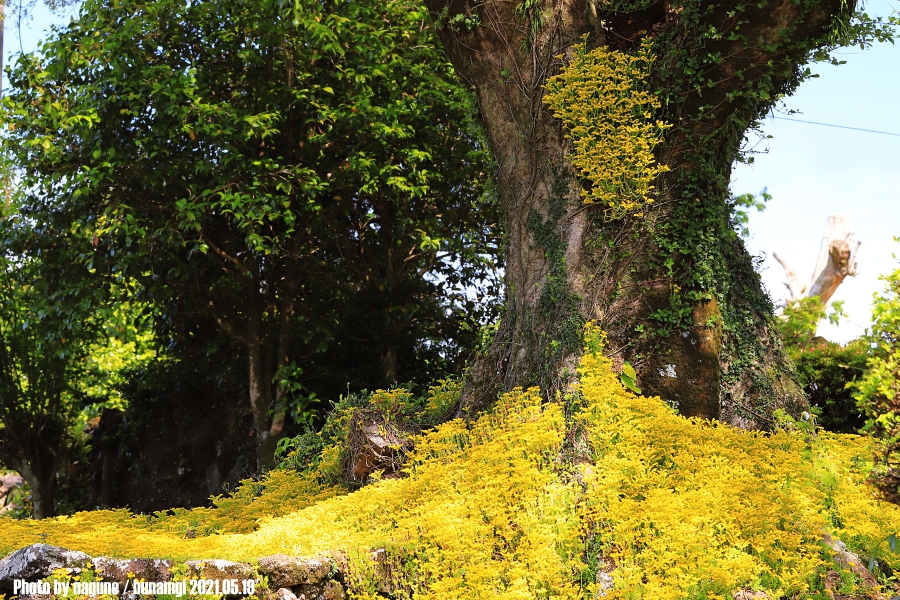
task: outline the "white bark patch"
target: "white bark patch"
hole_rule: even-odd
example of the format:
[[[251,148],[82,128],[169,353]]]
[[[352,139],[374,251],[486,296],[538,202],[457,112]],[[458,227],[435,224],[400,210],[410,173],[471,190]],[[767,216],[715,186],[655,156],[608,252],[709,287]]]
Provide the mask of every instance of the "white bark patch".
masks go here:
[[[659,375],[662,377],[678,378],[677,377],[676,369],[674,364],[667,364],[664,369],[658,369]]]

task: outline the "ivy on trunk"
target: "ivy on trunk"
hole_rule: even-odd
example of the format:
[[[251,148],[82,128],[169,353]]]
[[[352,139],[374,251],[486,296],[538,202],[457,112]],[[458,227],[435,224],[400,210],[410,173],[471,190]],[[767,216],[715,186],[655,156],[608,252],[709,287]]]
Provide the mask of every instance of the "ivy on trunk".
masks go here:
[[[740,158],[745,132],[808,75],[807,62],[826,59],[828,50],[842,43],[861,43],[890,36],[889,30],[855,11],[845,0],[764,0],[760,2],[533,0],[518,3],[489,0],[426,0],[448,55],[461,76],[474,88],[499,170],[497,180],[508,235],[506,263],[507,310],[492,346],[473,368],[463,395],[463,410],[487,406],[501,389],[539,384],[551,398],[570,387],[582,345],[581,324],[594,319],[609,335],[608,351],[616,365],[633,364],[643,393],[661,396],[684,414],[720,419],[744,427],[769,427],[777,407],[799,414],[807,403],[793,376],[773,323],[773,308],[735,226],[729,190],[731,164]],[[597,103],[617,89],[623,99],[647,93],[644,114],[636,113],[636,122],[656,123],[652,147],[655,168],[645,161],[642,171],[630,163],[642,148],[605,163],[583,159],[588,152],[613,153],[618,145],[628,148],[637,128],[624,121],[609,131],[609,120],[631,112],[598,111]],[[645,72],[639,79],[610,69],[583,70],[585,56]],[[552,92],[577,67],[582,70],[576,88],[554,101]],[[589,118],[571,119],[572,103],[582,96],[595,99],[584,107]],[[637,186],[640,172],[653,177]],[[633,169],[624,183],[616,174]]]

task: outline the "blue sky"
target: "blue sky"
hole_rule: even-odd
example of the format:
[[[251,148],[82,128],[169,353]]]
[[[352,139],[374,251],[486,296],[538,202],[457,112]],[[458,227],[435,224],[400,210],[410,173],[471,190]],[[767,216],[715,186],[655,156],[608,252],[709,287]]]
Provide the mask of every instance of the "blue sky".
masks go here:
[[[837,327],[823,322],[818,333],[841,343],[858,336],[869,323],[872,294],[884,286],[877,278],[899,266],[891,253],[900,253],[900,244],[892,241],[900,232],[900,136],[880,135],[767,118],[764,123],[764,133],[773,137],[760,146],[768,151],[755,157],[754,165],[736,165],[731,182],[734,193],[757,192],[766,187],[774,197],[765,212],[750,216],[751,237],[746,244],[751,253],[765,257],[761,264],[764,283],[776,302],[784,298],[783,269],[770,255],[780,248],[801,277],[811,277],[828,214],[846,214],[861,246],[858,258],[859,275],[845,280],[833,300],[843,300],[850,319]],[[883,43],[869,49],[847,48],[838,53],[845,66],[817,65],[813,69],[820,77],[803,83],[795,95],[785,100],[786,108],[801,111],[794,118],[900,134],[900,46]],[[35,49],[38,39],[51,23],[65,23],[70,17],[50,14],[39,0],[31,23],[22,24],[21,45],[26,52]],[[866,3],[868,14],[886,16],[900,8],[900,1],[879,0]],[[5,62],[21,48],[16,27],[8,20],[5,38]]]
[[[857,239],[862,242],[858,258],[858,276],[846,279],[832,299],[844,300],[850,321],[836,327],[824,322],[819,329],[820,336],[843,342],[858,336],[870,322],[872,294],[884,286],[877,278],[899,266],[892,253],[900,254],[900,245],[892,240],[900,231],[900,136],[880,135],[767,118],[763,132],[774,137],[768,141],[768,154],[756,155],[754,165],[737,165],[731,178],[734,193],[757,192],[766,186],[774,198],[763,213],[750,216],[751,239],[746,243],[752,254],[765,254],[762,275],[767,288],[776,302],[784,296],[783,270],[770,254],[780,248],[801,277],[810,277],[818,255],[822,235],[829,214],[847,214]],[[842,66],[818,65],[813,70],[821,76],[804,83],[785,103],[787,108],[802,111],[794,118],[853,127],[900,133],[900,41],[897,45],[881,44],[864,51],[857,48],[840,50],[839,58],[848,62]],[[886,16],[900,7],[900,3],[882,0],[866,4],[868,14]]]

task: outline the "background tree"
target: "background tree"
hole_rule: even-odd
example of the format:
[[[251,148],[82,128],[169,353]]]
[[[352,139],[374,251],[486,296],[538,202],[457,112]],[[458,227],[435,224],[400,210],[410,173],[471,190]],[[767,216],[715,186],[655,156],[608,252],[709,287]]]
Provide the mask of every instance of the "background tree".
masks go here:
[[[854,396],[867,418],[866,427],[876,438],[878,445],[875,467],[870,478],[888,501],[900,504],[900,268],[880,278],[886,282],[883,291],[875,294],[873,306],[873,324],[867,339],[873,347],[868,359],[865,373],[852,385],[855,389]]]
[[[85,288],[71,287],[69,297],[47,290],[45,277],[63,276],[68,269],[58,261],[81,242],[76,235],[57,237],[43,256],[36,258],[21,250],[42,233],[30,224],[23,222],[16,209],[17,194],[13,192],[11,179],[7,170],[5,180],[6,199],[0,206],[0,227],[4,232],[0,253],[0,462],[20,473],[30,487],[34,518],[54,516],[58,469],[63,465],[71,441],[68,428],[73,417],[81,407],[81,395],[73,383],[81,369],[94,328],[90,322],[92,304],[86,301]]]
[[[469,96],[456,82],[423,23],[425,15],[406,3],[303,3],[283,9],[279,2],[87,2],[77,20],[60,31],[36,54],[19,58],[6,104],[7,144],[20,162],[29,194],[24,212],[37,221],[50,212],[90,235],[104,269],[127,274],[140,283],[141,299],[158,306],[169,333],[191,336],[191,329],[172,324],[181,315],[206,315],[242,346],[257,445],[257,469],[268,466],[285,423],[285,412],[299,381],[313,356],[328,349],[339,330],[345,340],[357,339],[370,351],[369,361],[380,365],[381,381],[391,382],[408,375],[410,364],[457,357],[479,323],[467,294],[488,280],[498,239],[491,197],[482,190],[488,163],[480,145]]]
[[[772,254],[785,270],[786,303],[790,305],[808,298],[816,298],[823,310],[845,278],[857,274],[857,266],[856,259],[861,242],[854,239],[850,230],[849,219],[846,215],[829,215],[826,227],[820,247],[820,253],[810,281],[803,281],[789,264],[786,259],[777,252]]]
[[[826,430],[842,433],[860,433],[865,423],[865,411],[858,406],[852,388],[848,388],[848,383],[858,380],[863,374],[869,354],[869,343],[863,338],[853,340],[843,345],[818,338],[811,343],[793,347],[787,346],[786,350],[794,365],[798,380],[807,395],[813,412],[817,414],[816,423]]]
[[[643,393],[662,395],[685,414],[712,417],[746,427],[770,427],[772,411],[779,406],[798,411],[806,404],[785,360],[773,319],[773,308],[733,223],[728,189],[731,166],[740,156],[744,133],[809,74],[806,63],[827,58],[827,50],[845,42],[865,45],[871,37],[889,35],[849,3],[836,0],[737,2],[618,0],[602,3],[577,0],[522,1],[426,0],[447,52],[458,72],[475,89],[498,170],[498,191],[508,235],[506,263],[506,313],[491,351],[477,363],[463,398],[467,406],[478,407],[491,400],[499,389],[538,383],[551,395],[571,382],[581,348],[580,327],[585,320],[594,319],[609,333],[611,357],[634,364]]]
[[[20,473],[31,487],[34,518],[53,516],[57,470],[67,443],[67,426],[70,415],[74,410],[67,379],[70,362],[70,353],[78,342],[59,337],[58,331],[48,332],[47,320],[39,317],[40,310],[33,293],[28,293],[28,283],[14,281],[17,274],[9,264],[4,264],[0,284],[3,304],[0,319],[0,461]]]
[[[832,312],[828,313],[817,296],[801,298],[786,304],[777,322],[787,355],[792,361],[798,382],[802,387],[811,405],[811,411],[817,415],[817,424],[829,431],[844,433],[857,433],[864,424],[863,411],[859,408],[848,383],[855,381],[862,375],[869,355],[869,342],[864,338],[854,340],[844,345],[828,341],[816,335],[819,323],[826,318],[836,326],[844,315],[841,300],[832,304]]]

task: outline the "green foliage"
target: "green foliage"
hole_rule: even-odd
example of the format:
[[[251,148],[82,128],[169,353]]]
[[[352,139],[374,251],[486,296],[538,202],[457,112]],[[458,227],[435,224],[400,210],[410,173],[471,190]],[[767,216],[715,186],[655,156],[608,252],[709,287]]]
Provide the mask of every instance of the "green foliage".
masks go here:
[[[603,8],[612,13],[632,13],[646,10],[652,7],[654,4],[653,0],[612,0]]]
[[[461,30],[470,31],[476,27],[481,25],[480,17],[476,14],[457,13],[452,16],[449,15],[449,5],[445,5],[441,12],[434,18],[434,25],[435,29],[441,29],[446,27],[454,31]]]
[[[728,202],[730,208],[732,212],[732,221],[737,232],[744,238],[748,238],[750,234],[748,227],[749,219],[749,209],[756,209],[757,212],[762,212],[766,207],[767,203],[771,201],[772,197],[768,192],[766,187],[758,194],[747,193],[737,196],[731,196]]]
[[[119,390],[126,380],[126,372],[154,357],[153,341],[143,309],[119,300],[129,292],[129,282],[119,274],[110,276],[91,265],[94,247],[90,238],[75,229],[58,227],[57,214],[38,221],[24,209],[27,199],[18,180],[20,173],[6,156],[3,161],[2,182],[6,200],[0,208],[0,305],[0,370],[2,374],[0,402],[4,407],[0,432],[0,461],[20,472],[29,481],[29,505],[33,504],[37,515],[68,513],[84,508],[90,484],[88,472],[89,440],[84,427],[106,407],[122,407],[126,403]]]
[[[137,281],[135,302],[152,308],[158,340],[178,357],[198,354],[187,346],[222,342],[208,333],[210,323],[219,325],[241,348],[233,353],[258,353],[265,364],[250,376],[268,402],[261,412],[291,410],[299,422],[309,417],[315,397],[333,397],[348,384],[360,388],[415,378],[425,380],[461,369],[483,323],[494,318],[497,281],[495,266],[499,236],[494,195],[485,184],[490,166],[470,93],[457,83],[430,30],[420,27],[425,12],[403,1],[350,3],[216,2],[91,0],[84,5],[78,18],[42,46],[41,53],[20,57],[10,77],[11,88],[4,102],[5,146],[22,166],[26,218],[77,231],[90,245],[86,267]]]
[[[876,562],[879,555],[882,551],[882,546],[886,546],[887,551],[894,554],[900,554],[900,544],[898,544],[898,538],[897,534],[890,534],[883,539],[880,543],[875,546],[871,554],[868,566],[868,569],[871,573],[875,571]]]
[[[776,322],[787,353],[793,364],[798,383],[803,388],[818,419],[818,424],[826,430],[843,433],[856,433],[862,427],[864,419],[847,385],[859,377],[864,369],[868,355],[868,343],[864,340],[855,340],[845,345],[835,344],[815,335],[820,322],[825,318],[837,325],[842,317],[846,317],[842,301],[833,301],[830,314],[822,305],[818,297],[807,297],[786,305],[780,318]]]
[[[869,353],[869,343],[864,339],[858,339],[843,345],[822,340],[799,347],[788,347],[788,353],[793,363],[798,382],[803,388],[817,417],[818,424],[826,430],[841,433],[857,433],[863,425],[865,420],[848,384],[859,379],[864,370]]]
[[[29,482],[36,519],[54,515],[56,476],[71,441],[67,428],[80,407],[80,395],[73,384],[77,377],[90,340],[91,330],[82,323],[76,323],[66,311],[57,306],[35,286],[39,264],[35,259],[25,256],[12,256],[6,252],[0,252],[0,461],[19,472]],[[9,226],[15,213],[0,205],[0,227]]]
[[[778,323],[782,339],[787,348],[801,348],[808,344],[816,335],[817,328],[820,321],[826,317],[826,309],[817,296],[803,298],[787,305],[783,308],[783,317]]]
[[[641,391],[636,384],[637,375],[632,365],[628,361],[623,365],[622,371],[619,375],[619,378],[623,385],[631,391],[637,394],[641,394]]]
[[[800,419],[796,419],[789,414],[781,407],[773,411],[774,428],[776,431],[793,432],[800,432],[809,443],[816,434],[816,421],[810,413],[804,413]]]
[[[292,437],[281,438],[278,444],[278,469],[300,472],[315,472],[320,479],[335,484],[346,484],[342,466],[348,453],[349,425],[353,412],[359,409],[371,406],[373,395],[365,391],[343,395],[332,406],[325,416],[324,423],[318,432],[309,425],[304,432]]]
[[[123,409],[127,402],[121,393],[121,387],[126,384],[128,374],[157,358],[157,345],[151,322],[141,306],[134,306],[126,301],[112,305],[109,309],[101,311],[95,318],[99,336],[88,348],[83,372],[75,384],[89,406],[85,416],[92,419],[104,408]]]
[[[872,317],[872,327],[867,339],[873,345],[864,375],[853,384],[855,398],[867,417],[866,428],[879,441],[879,459],[872,473],[872,479],[889,501],[900,504],[900,268],[880,278],[885,282],[883,291],[875,294]]]
[[[291,406],[277,407],[282,410],[290,410],[290,415],[296,425],[304,425],[313,420],[317,413],[315,408],[320,402],[315,392],[309,392],[302,383],[303,369],[292,360],[289,364],[283,365],[275,375],[275,381],[277,386],[284,391],[285,397],[291,398]]]
[[[815,338],[818,325],[825,317],[834,325],[839,324],[841,318],[847,316],[843,309],[843,301],[835,301],[831,304],[832,312],[828,313],[826,308],[822,304],[818,296],[803,298],[785,305],[783,309],[782,318],[778,323],[783,342],[788,349],[800,349],[807,345]]]

